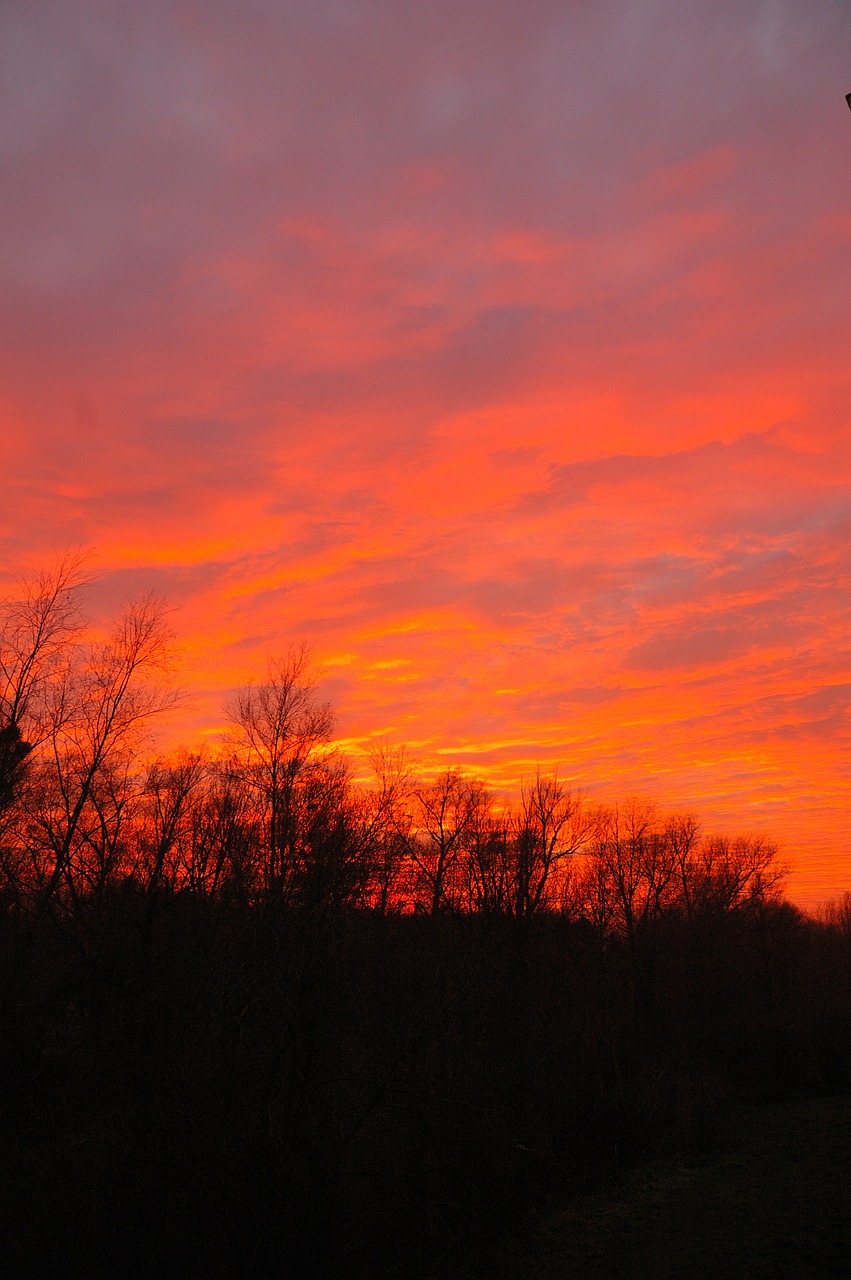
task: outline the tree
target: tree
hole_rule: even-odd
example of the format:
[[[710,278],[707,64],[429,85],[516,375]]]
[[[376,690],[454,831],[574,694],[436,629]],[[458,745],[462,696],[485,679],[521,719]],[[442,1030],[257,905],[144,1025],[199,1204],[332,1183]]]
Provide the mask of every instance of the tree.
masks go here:
[[[534,778],[522,782],[519,806],[513,816],[513,865],[508,894],[511,913],[519,918],[533,914],[546,902],[547,892],[556,869],[562,867],[567,859],[579,851],[589,838],[590,830],[581,797],[564,788],[558,778],[558,771],[546,775],[537,769]]]
[[[18,596],[0,604],[0,821],[13,802],[27,757],[49,732],[48,692],[70,644],[81,626],[77,596],[82,581],[80,556],[65,555],[51,569],[43,571],[31,582],[23,582]]]
[[[328,742],[334,724],[330,706],[318,700],[310,673],[308,652],[304,646],[292,648],[281,658],[270,661],[264,682],[249,685],[238,692],[227,709],[234,728],[234,761],[249,781],[257,801],[263,835],[265,892],[271,899],[286,899],[298,861],[299,821],[298,789],[309,769],[318,761],[321,747]]]
[[[214,895],[221,893],[245,906],[256,898],[261,879],[261,854],[262,832],[256,816],[251,790],[232,757],[211,762],[204,774],[203,784],[191,800],[186,820],[188,831],[175,852],[171,875],[176,888]]]
[[[468,836],[477,802],[476,787],[456,769],[448,769],[433,780],[414,789],[414,832],[409,845],[410,856],[418,869],[425,891],[425,908],[432,916],[448,906],[454,906],[451,878]]]
[[[758,835],[742,835],[737,837],[715,836],[706,838],[695,847],[690,862],[688,873],[692,914],[722,911],[740,911],[753,909],[776,900],[789,871],[779,859],[777,846],[765,837]]]
[[[695,854],[700,838],[700,825],[696,816],[690,813],[671,815],[666,824],[665,832],[670,848],[680,901],[678,905],[682,908],[689,922],[693,919],[695,908],[695,889],[693,871]]]
[[[411,840],[411,804],[413,784],[411,772],[404,746],[392,747],[386,741],[374,745],[368,756],[375,780],[366,797],[367,817],[371,833],[372,893],[372,906],[382,914],[401,907],[406,888],[401,882]]]
[[[101,891],[115,868],[118,832],[134,783],[133,770],[137,751],[152,718],[173,706],[180,696],[167,679],[171,668],[171,637],[162,603],[150,594],[125,608],[109,638],[61,654],[61,664],[49,683],[47,735],[29,810],[29,827],[45,900],[54,896],[62,885],[73,898],[83,889]]]
[[[332,909],[337,911],[366,902],[375,848],[375,834],[368,807],[352,788],[344,759],[338,755],[328,755],[302,774],[296,792],[299,814],[297,843],[294,847],[289,897],[296,906],[313,911]]]
[[[496,808],[491,794],[481,782],[474,784],[465,853],[466,875],[466,904],[469,909],[488,917],[505,915],[510,909],[510,893],[514,870],[512,820],[511,810]]]
[[[165,883],[174,888],[178,879],[178,867],[191,861],[191,846],[196,803],[208,780],[209,768],[206,760],[199,752],[182,752],[171,760],[155,759],[148,768],[143,791],[142,820],[138,836],[140,858],[136,868],[137,878],[141,879],[149,896],[153,898]]]
[[[600,809],[596,816],[596,830],[583,880],[584,910],[600,932],[620,934],[633,948],[637,933],[644,925],[670,911],[682,913],[690,922],[712,913],[751,910],[776,901],[788,872],[773,842],[755,835],[701,837],[699,824],[693,813],[662,815],[652,803],[634,799],[622,805]]]
[[[637,929],[659,913],[671,897],[676,864],[655,804],[634,797],[623,804],[600,810],[597,815],[595,840],[592,849],[594,891],[607,899],[606,905],[597,902],[595,910],[598,919],[603,920],[634,947]]]

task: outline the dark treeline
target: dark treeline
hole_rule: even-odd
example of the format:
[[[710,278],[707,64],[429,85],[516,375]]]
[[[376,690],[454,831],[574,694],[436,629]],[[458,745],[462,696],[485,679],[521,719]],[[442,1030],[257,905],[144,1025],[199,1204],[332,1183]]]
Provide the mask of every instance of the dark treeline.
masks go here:
[[[851,908],[845,903],[808,920],[783,898],[784,871],[769,840],[703,836],[695,819],[637,801],[595,809],[549,773],[537,772],[510,803],[458,769],[418,778],[401,751],[377,750],[368,784],[330,744],[333,717],[314,689],[304,651],[292,650],[228,707],[232,731],[220,750],[153,759],[143,749],[150,719],[173,705],[163,611],[149,598],[126,609],[109,636],[86,640],[76,605],[76,566],[65,561],[5,605],[0,633],[0,885],[3,1227],[12,1272],[100,1275],[450,1276],[507,1270],[512,1247],[549,1200],[597,1185],[659,1151],[701,1157],[723,1143],[739,1106],[762,1098],[847,1089],[851,1070]]]
[[[168,683],[169,639],[161,607],[150,597],[124,610],[111,634],[92,642],[81,638],[74,564],[66,561],[6,605],[0,620],[0,897],[7,908],[67,915],[122,886],[154,903],[167,894],[191,893],[234,904],[312,910],[443,913],[450,911],[519,919],[551,911],[591,924],[603,938],[616,933],[632,943],[638,928],[674,909],[690,918],[708,911],[748,909],[777,900],[784,873],[772,844],[760,837],[702,837],[693,816],[665,814],[640,801],[594,810],[550,773],[536,772],[513,803],[495,795],[484,782],[453,767],[425,780],[415,777],[402,749],[379,748],[372,754],[373,782],[355,781],[347,758],[330,747],[333,713],[317,696],[303,648],[269,664],[266,680],[240,690],[227,709],[233,730],[217,753],[192,751],[154,760],[144,751],[146,730],[177,698]]]

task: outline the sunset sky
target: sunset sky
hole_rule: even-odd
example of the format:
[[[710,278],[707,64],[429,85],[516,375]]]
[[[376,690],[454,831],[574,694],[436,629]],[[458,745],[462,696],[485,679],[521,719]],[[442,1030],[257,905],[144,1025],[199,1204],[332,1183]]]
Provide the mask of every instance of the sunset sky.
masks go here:
[[[0,485],[3,591],[66,548],[90,548],[88,605],[96,618],[150,587],[167,598],[183,653],[182,680],[196,694],[168,739],[192,744],[221,730],[223,698],[293,642],[308,642],[347,747],[386,737],[431,768],[457,762],[508,788],[540,761],[601,802],[636,794],[697,812],[708,830],[767,832],[796,865],[790,893],[804,903],[851,890],[851,113],[851,7],[843,0],[316,0],[185,3],[7,0],[0,13],[3,472]]]

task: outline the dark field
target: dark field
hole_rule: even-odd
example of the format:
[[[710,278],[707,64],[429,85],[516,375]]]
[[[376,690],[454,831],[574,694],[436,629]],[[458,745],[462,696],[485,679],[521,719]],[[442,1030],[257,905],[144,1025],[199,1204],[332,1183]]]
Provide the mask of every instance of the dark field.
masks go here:
[[[11,1276],[274,1277],[319,1280],[366,1276],[398,1280],[636,1276],[804,1276],[847,1275],[851,1065],[851,941],[840,925],[808,921],[784,904],[696,919],[662,918],[627,941],[546,912],[526,921],[458,915],[408,916],[247,908],[185,894],[157,899],[126,890],[79,907],[75,917],[8,915],[2,923],[2,1142],[0,1162],[4,1272]]]
[[[704,1165],[658,1163],[635,1172],[613,1194],[584,1197],[551,1219],[541,1231],[537,1249],[514,1274],[539,1280],[603,1280],[626,1276],[659,1280],[719,1280],[723,1277],[771,1278],[848,1277],[851,1273],[851,1098],[845,1097],[759,1106],[740,1118],[728,1152]]]

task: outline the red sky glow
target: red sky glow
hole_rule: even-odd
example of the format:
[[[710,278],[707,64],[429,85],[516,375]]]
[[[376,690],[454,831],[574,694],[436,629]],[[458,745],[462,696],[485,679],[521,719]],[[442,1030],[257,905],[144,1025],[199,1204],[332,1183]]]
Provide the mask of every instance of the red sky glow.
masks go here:
[[[356,753],[378,737],[405,743],[427,769],[458,763],[509,789],[540,762],[602,801],[640,795],[697,812],[708,830],[768,832],[795,866],[789,892],[805,904],[851,889],[851,359],[851,116],[851,8],[840,0],[604,0],[590,5],[564,0],[247,0],[245,4],[13,0],[0,13],[2,293],[0,591],[67,548],[90,548],[89,608],[96,617],[151,587],[170,601],[192,700],[168,729],[170,743],[216,739],[226,696],[294,641],[310,645],[343,742]]]

